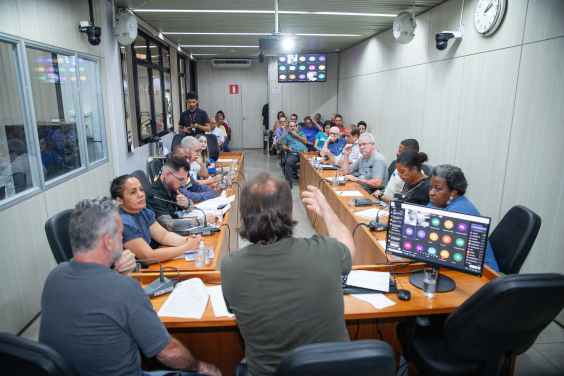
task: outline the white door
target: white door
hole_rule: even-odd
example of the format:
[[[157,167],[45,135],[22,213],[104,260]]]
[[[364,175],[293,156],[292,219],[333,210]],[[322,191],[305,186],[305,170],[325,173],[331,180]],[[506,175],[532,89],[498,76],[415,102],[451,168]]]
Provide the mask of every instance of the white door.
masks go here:
[[[265,129],[263,125],[262,108],[267,102],[267,93],[268,87],[267,82],[257,82],[253,83],[243,83],[240,88],[241,90],[241,97],[242,135],[242,148],[263,148],[263,132]]]

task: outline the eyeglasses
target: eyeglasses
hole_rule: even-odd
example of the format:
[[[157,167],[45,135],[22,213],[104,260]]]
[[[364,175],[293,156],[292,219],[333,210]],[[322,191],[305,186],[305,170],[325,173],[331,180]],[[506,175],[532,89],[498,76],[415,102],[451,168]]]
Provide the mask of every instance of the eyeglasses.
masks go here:
[[[188,183],[188,178],[187,178],[183,180],[182,180],[175,175],[171,172],[170,171],[171,175],[173,175],[178,181],[179,179],[180,184],[184,186],[185,185]]]
[[[334,133],[330,132],[329,134],[331,135],[335,135],[336,136],[340,135],[340,133]]]
[[[360,143],[358,144],[359,148],[365,147],[372,144],[373,143]]]

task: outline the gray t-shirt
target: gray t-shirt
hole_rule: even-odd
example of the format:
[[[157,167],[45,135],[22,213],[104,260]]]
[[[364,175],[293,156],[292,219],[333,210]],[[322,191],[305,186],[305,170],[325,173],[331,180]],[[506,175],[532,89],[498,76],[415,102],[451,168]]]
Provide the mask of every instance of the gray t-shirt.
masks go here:
[[[148,357],[153,357],[162,351],[169,343],[170,337],[140,285],[136,280],[116,273],[106,266],[100,264],[79,262],[72,260],[60,264],[50,273],[46,281],[41,302],[42,312],[39,341],[52,347],[69,360],[77,369],[82,376],[95,375],[141,375],[141,360],[139,349]]]
[[[221,267],[222,290],[228,309],[235,314],[238,326],[245,342],[246,359],[251,376],[271,375],[285,354],[296,347],[309,343],[349,341],[344,315],[344,302],[340,276],[350,273],[352,261],[348,247],[332,238],[315,234],[311,239],[289,237],[268,245],[257,243],[230,253],[223,259]]]
[[[389,179],[388,178],[387,162],[384,156],[375,150],[367,161],[362,154],[355,162],[350,165],[350,168],[355,172],[352,174],[362,179],[382,179],[382,184],[378,189],[383,191],[386,187]],[[371,193],[377,189],[375,188],[371,188],[359,183],[365,190]]]

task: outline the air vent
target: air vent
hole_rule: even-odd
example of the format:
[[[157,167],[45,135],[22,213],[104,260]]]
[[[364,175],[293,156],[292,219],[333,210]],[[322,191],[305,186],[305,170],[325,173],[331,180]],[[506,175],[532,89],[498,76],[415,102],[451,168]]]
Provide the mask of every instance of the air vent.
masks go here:
[[[250,68],[251,66],[251,59],[212,59],[212,66],[216,68]]]

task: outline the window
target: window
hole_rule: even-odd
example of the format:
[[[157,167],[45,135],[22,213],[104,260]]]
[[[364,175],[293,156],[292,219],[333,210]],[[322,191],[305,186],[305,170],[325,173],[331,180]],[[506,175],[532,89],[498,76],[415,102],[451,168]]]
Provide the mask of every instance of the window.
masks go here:
[[[183,112],[187,110],[186,96],[187,90],[187,61],[186,57],[182,56],[183,55],[178,54],[178,66],[179,88],[179,92],[181,108],[180,112]]]
[[[170,59],[168,47],[140,31],[133,46],[134,53],[132,57],[133,75],[136,88],[136,98],[135,98],[137,117],[139,144],[147,143],[150,138],[168,133],[173,127],[170,81]],[[131,47],[125,47],[126,59]],[[127,73],[124,68],[124,80]]]
[[[34,194],[86,171],[92,166],[108,161],[103,108],[99,59],[69,51],[50,47],[34,42],[27,42],[7,36],[0,35],[0,122],[0,210],[22,201]]]
[[[189,64],[189,76],[190,80],[189,85],[189,91],[192,91],[197,92],[196,83],[196,63],[190,59]]]

